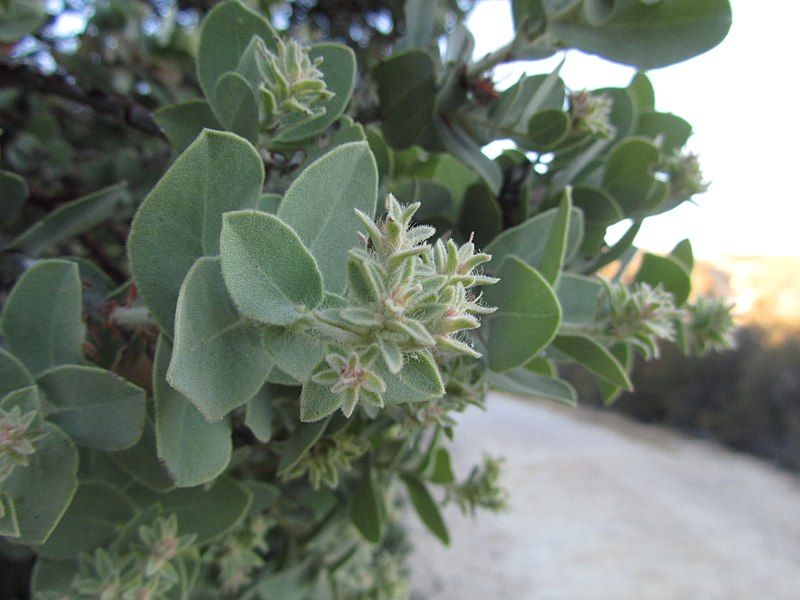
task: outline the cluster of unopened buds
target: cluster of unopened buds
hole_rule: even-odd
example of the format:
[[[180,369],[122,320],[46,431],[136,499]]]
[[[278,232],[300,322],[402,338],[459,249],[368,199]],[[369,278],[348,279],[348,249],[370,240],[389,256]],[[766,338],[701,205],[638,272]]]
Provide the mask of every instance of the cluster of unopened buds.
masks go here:
[[[619,284],[611,284],[603,280],[607,305],[606,324],[604,333],[615,340],[632,344],[642,350],[646,358],[659,356],[658,340],[675,340],[675,321],[683,315],[683,311],[675,306],[673,295],[660,285],[653,287],[646,283],[636,282],[629,285]]]
[[[42,438],[45,434],[36,427],[34,423],[38,413],[34,410],[23,413],[20,406],[14,406],[8,410],[0,409],[0,481],[6,478],[16,466],[28,466],[29,457],[35,453],[35,442]]]
[[[697,356],[703,356],[710,352],[725,350],[735,347],[735,340],[733,334],[735,326],[732,314],[733,305],[722,299],[701,297],[694,303],[687,306],[685,320],[681,332],[685,338],[686,350]]]
[[[276,42],[277,47],[274,52],[261,42],[255,46],[255,60],[260,80],[259,88],[266,114],[266,125],[268,129],[282,124],[285,119],[294,115],[308,117],[324,114],[325,109],[321,104],[334,96],[323,79],[323,74],[319,68],[323,61],[322,56],[312,60],[309,55],[309,48],[303,46],[294,40],[286,42],[279,38]]]
[[[331,392],[341,397],[341,409],[349,417],[357,404],[362,403],[378,408],[382,407],[386,384],[380,374],[383,367],[391,374],[398,374],[407,362],[434,351],[447,351],[479,358],[481,354],[471,346],[464,333],[480,326],[479,317],[493,312],[494,308],[484,306],[471,288],[495,283],[498,279],[481,274],[476,268],[492,258],[487,254],[477,253],[471,240],[459,246],[452,240],[427,243],[436,230],[428,225],[412,225],[412,220],[420,204],[402,205],[390,194],[386,200],[387,217],[377,225],[367,214],[356,211],[368,234],[360,234],[361,246],[350,251],[347,267],[348,283],[346,306],[316,310],[314,316],[330,339],[324,368],[315,373],[312,379],[315,383],[330,387]]]
[[[79,564],[79,574],[74,578],[72,586],[78,598],[91,598],[103,600],[153,600],[164,597],[181,581],[174,562],[180,554],[193,545],[195,535],[179,536],[176,516],[172,515],[166,518],[158,517],[152,525],[141,525],[138,530],[138,537],[124,548],[107,549],[98,547],[92,556],[83,556]]]
[[[666,158],[660,169],[667,175],[670,183],[671,195],[674,199],[685,200],[696,194],[705,193],[710,185],[704,179],[697,154],[676,150]]]
[[[570,93],[569,100],[569,111],[572,122],[572,128],[575,133],[581,133],[603,138],[611,137],[616,132],[610,120],[611,112],[613,108],[613,100],[606,94],[594,94],[586,90]]]

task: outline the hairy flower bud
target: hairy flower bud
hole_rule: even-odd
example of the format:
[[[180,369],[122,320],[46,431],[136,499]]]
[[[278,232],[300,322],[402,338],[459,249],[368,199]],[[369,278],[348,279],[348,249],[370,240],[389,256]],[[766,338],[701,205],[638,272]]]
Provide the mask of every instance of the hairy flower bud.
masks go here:
[[[606,138],[614,135],[615,129],[610,120],[613,103],[612,99],[606,94],[593,94],[586,90],[571,93],[569,97],[569,111],[572,121],[572,128],[575,133],[587,134],[597,137]]]
[[[674,320],[683,313],[675,306],[673,296],[660,285],[652,287],[646,283],[634,283],[629,286],[622,284],[610,284],[604,281],[607,303],[605,333],[616,340],[632,344],[641,349],[646,357],[658,356],[658,340],[673,340],[675,336]]]
[[[286,42],[278,38],[276,51],[269,50],[263,43],[256,46],[256,62],[262,80],[259,85],[267,118],[267,128],[277,127],[290,118],[319,116],[326,111],[320,104],[332,98],[334,94],[328,90],[319,67],[323,61],[322,56],[312,60],[309,55],[309,48],[303,46],[294,40]]]

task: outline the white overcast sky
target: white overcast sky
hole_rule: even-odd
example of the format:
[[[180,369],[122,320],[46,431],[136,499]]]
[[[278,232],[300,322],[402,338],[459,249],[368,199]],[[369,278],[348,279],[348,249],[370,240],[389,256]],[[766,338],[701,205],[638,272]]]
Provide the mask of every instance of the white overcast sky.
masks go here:
[[[800,36],[800,3],[796,0],[732,0],[734,15],[732,30],[720,46],[694,59],[649,73],[656,90],[656,109],[681,115],[695,127],[688,147],[699,155],[705,178],[713,184],[706,194],[695,196],[698,205],[685,204],[668,214],[647,220],[635,242],[640,247],[664,253],[685,237],[690,237],[697,256],[710,260],[725,255],[800,255],[800,186],[797,182],[800,171]],[[507,0],[481,0],[467,22],[476,37],[475,58],[479,58],[512,39],[510,4]],[[627,85],[634,70],[577,52],[570,52],[561,74],[569,88],[577,89]],[[543,61],[515,63],[499,67],[495,74],[509,84],[525,72],[533,74],[552,71],[560,56]]]

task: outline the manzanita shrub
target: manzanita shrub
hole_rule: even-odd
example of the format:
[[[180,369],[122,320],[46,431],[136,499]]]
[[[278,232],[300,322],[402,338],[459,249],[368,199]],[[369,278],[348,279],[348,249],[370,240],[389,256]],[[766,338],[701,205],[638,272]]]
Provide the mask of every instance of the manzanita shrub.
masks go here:
[[[559,365],[576,362],[594,375],[607,402],[628,388],[633,353],[656,356],[661,341],[677,341],[687,352],[704,353],[730,344],[728,306],[708,301],[689,304],[692,246],[684,240],[667,257],[646,253],[634,264],[634,237],[644,219],[671,209],[706,189],[696,157],[683,150],[692,127],[678,116],[655,110],[653,89],[643,71],[687,59],[716,45],[727,33],[731,13],[726,0],[521,0],[510,3],[517,34],[507,46],[473,63],[473,41],[453,3],[406,0],[397,35],[371,55],[339,43],[280,36],[260,11],[237,0],[225,0],[205,13],[200,24],[172,19],[173,30],[197,37],[187,54],[195,63],[186,76],[196,91],[175,96],[158,87],[155,116],[126,96],[88,94],[90,61],[57,54],[79,77],[39,86],[29,63],[22,49],[3,59],[3,116],[23,102],[36,109],[3,122],[2,231],[5,270],[0,358],[0,517],[3,553],[18,560],[36,556],[30,587],[34,598],[406,598],[400,514],[405,505],[446,545],[450,536],[439,507],[452,502],[467,513],[504,506],[499,459],[490,457],[459,478],[450,465],[457,413],[471,406],[484,407],[489,389],[574,405],[576,393],[558,374]],[[567,90],[557,71],[524,77],[500,92],[495,89],[490,72],[499,62],[546,57],[573,47],[641,70],[626,88]],[[75,163],[88,138],[77,139],[71,122],[59,123],[59,100],[82,103],[101,115],[124,121],[94,140],[93,165],[111,155],[113,167],[82,171]],[[43,25],[38,2],[0,1],[0,38],[11,45]],[[127,21],[162,15],[145,2],[98,7],[90,26],[113,37]],[[152,138],[134,148],[115,148],[127,127]],[[480,148],[500,138],[516,146],[491,160]],[[96,190],[70,199],[64,172]],[[629,231],[611,246],[605,240],[606,228],[627,219]],[[139,64],[159,48],[118,36],[137,51]],[[42,204],[42,180],[64,199]]]

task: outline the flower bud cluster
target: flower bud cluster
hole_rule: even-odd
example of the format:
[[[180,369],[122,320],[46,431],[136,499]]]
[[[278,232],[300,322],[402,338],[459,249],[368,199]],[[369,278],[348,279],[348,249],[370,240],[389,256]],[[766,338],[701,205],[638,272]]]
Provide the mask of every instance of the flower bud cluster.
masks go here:
[[[91,598],[103,600],[153,600],[164,597],[180,580],[175,563],[180,554],[190,548],[194,541],[195,535],[177,536],[177,519],[174,514],[167,518],[160,517],[151,525],[139,526],[137,538],[125,548],[110,550],[98,548],[92,556],[82,556],[79,565],[79,572],[72,584],[78,598]]]
[[[502,459],[492,457],[485,454],[483,458],[483,464],[473,466],[468,476],[462,483],[453,485],[448,491],[448,500],[453,501],[458,505],[462,513],[474,516],[476,509],[481,508],[493,511],[499,511],[505,508],[507,502],[508,492],[500,486]]]
[[[412,225],[412,220],[421,203],[403,206],[390,194],[386,201],[387,217],[378,224],[363,213],[356,211],[368,234],[360,234],[361,246],[350,251],[347,267],[348,287],[344,306],[319,310],[314,313],[320,331],[330,339],[326,367],[313,376],[313,382],[329,387],[331,392],[340,397],[343,413],[349,417],[357,404],[362,403],[378,408],[382,407],[386,384],[379,374],[383,366],[392,374],[399,373],[407,361],[437,351],[480,357],[465,337],[465,333],[480,326],[479,318],[496,310],[483,305],[473,288],[495,283],[498,279],[484,275],[476,269],[491,258],[488,254],[477,253],[471,240],[460,246],[453,241],[428,243],[436,229],[425,225]]]
[[[676,150],[665,160],[660,169],[667,175],[670,183],[670,194],[673,199],[680,200],[685,200],[696,194],[705,193],[708,189],[709,183],[703,180],[703,175],[697,155]]]
[[[19,406],[15,406],[9,410],[0,409],[0,481],[6,478],[16,466],[26,466],[31,455],[35,453],[34,443],[46,435],[34,424],[37,414],[35,410],[24,413]]]
[[[603,281],[607,300],[605,334],[619,341],[632,344],[641,349],[647,359],[659,356],[658,340],[674,340],[676,335],[674,321],[684,313],[675,306],[672,294],[666,291],[660,284],[654,287],[646,283],[637,282],[630,285],[613,284]]]
[[[593,94],[586,90],[570,93],[569,100],[569,112],[572,122],[572,129],[575,133],[586,134],[601,138],[607,138],[614,135],[615,129],[610,120],[611,112],[613,108],[613,102],[608,94]]]
[[[319,489],[323,483],[331,489],[338,488],[341,474],[351,470],[353,463],[368,451],[369,445],[357,436],[342,429],[331,435],[326,435],[317,442],[286,475],[286,479],[293,479],[307,474],[314,489]]]
[[[203,557],[204,562],[214,565],[217,571],[217,580],[224,595],[234,598],[242,588],[252,582],[254,573],[263,567],[264,561],[263,555],[269,550],[266,540],[266,535],[272,524],[268,518],[262,515],[254,515],[241,526],[239,530],[227,536],[220,544],[210,547]]]
[[[326,110],[319,104],[332,98],[334,94],[328,90],[319,67],[323,61],[322,56],[312,60],[309,55],[309,48],[303,46],[294,40],[285,41],[276,38],[277,50],[273,52],[262,43],[256,47],[256,62],[262,81],[259,88],[265,109],[268,129],[276,127],[283,123],[286,119],[297,116],[307,117],[323,115]]]
[[[735,344],[733,333],[735,325],[731,313],[733,306],[721,299],[700,297],[694,304],[687,305],[683,331],[686,338],[686,346],[692,355],[703,356],[709,353],[733,348]]]

